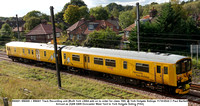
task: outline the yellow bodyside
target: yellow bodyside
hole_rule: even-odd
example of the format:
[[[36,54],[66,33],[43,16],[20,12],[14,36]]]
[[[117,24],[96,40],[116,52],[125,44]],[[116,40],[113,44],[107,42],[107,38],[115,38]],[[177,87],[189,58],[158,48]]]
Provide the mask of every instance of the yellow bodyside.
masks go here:
[[[10,50],[7,50],[6,48],[7,53],[8,56],[19,57],[27,59],[40,61],[44,62],[55,63],[54,50],[37,49],[31,48],[13,47],[9,46]],[[39,58],[36,57],[36,50],[39,50]],[[44,56],[44,51],[46,51],[46,56]],[[9,47],[5,47],[7,48]],[[16,48],[16,52],[15,50]]]
[[[123,76],[131,78],[139,79],[152,82],[156,82],[162,84],[164,84],[172,86],[176,86],[176,77],[175,66],[174,64],[160,63],[153,62],[147,61],[138,60],[122,58],[114,57],[103,56],[87,54],[90,60],[87,62],[84,61],[84,56],[85,58],[86,54],[78,53],[74,53],[70,52],[62,51],[62,64],[64,65],[81,68],[95,71],[107,73],[116,75]],[[161,82],[158,82],[158,78],[156,81],[156,64],[158,64],[162,66],[168,67],[168,74],[164,74],[163,70],[162,68],[162,72]],[[149,65],[149,72],[147,73],[148,72],[137,71],[136,68],[136,63],[150,64]],[[115,60],[116,64],[116,66],[114,67],[104,65],[106,64],[104,59],[111,59]],[[103,58],[103,65],[94,64],[94,57],[99,58]],[[80,61],[73,61],[72,59],[72,55],[79,55],[80,57]],[[123,61],[127,61],[127,69],[124,69],[123,66]],[[64,59],[64,54],[66,54],[66,59]]]

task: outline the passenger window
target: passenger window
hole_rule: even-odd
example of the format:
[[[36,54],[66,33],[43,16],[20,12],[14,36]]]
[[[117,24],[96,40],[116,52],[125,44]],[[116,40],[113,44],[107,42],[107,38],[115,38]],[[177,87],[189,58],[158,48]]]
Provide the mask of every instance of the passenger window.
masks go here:
[[[46,58],[46,51],[44,51],[44,55]]]
[[[164,67],[164,74],[168,74],[168,67]]]
[[[157,73],[161,73],[161,66],[157,66]]]
[[[80,56],[78,55],[72,55],[72,60],[76,61],[80,61]]]
[[[33,56],[34,52],[32,49],[32,54]]]
[[[107,59],[106,60],[106,66],[108,66],[115,67],[116,65],[115,60]]]
[[[127,61],[123,61],[123,68],[126,69],[127,69]]]
[[[88,55],[88,64],[90,61],[90,57]]]
[[[23,48],[23,53],[25,53],[24,49]]]
[[[28,54],[30,54],[30,49],[28,49]]]
[[[66,54],[64,52],[64,59],[66,59]]]
[[[94,64],[103,65],[103,59],[101,58],[95,58],[94,56]]]
[[[14,48],[14,52],[16,52],[16,48]]]
[[[136,70],[138,71],[149,72],[149,65],[148,64],[136,63]]]

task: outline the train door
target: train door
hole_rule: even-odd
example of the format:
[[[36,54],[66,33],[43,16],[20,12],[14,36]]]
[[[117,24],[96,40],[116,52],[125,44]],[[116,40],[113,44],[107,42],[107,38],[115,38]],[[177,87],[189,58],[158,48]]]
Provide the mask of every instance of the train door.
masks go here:
[[[88,55],[84,55],[84,65],[85,69],[88,69],[88,65],[90,61],[90,59]]]
[[[156,81],[154,82],[158,83],[163,84],[164,81],[163,76],[163,66],[160,64],[156,64],[156,68],[155,73],[156,77],[155,75],[156,79],[155,77]]]
[[[40,61],[40,53],[39,49],[36,49],[35,54],[36,52],[36,57],[37,61]]]
[[[169,80],[169,76],[168,73],[169,67],[166,65],[164,65],[163,68],[163,81],[164,79],[163,83],[166,84],[168,84]]]

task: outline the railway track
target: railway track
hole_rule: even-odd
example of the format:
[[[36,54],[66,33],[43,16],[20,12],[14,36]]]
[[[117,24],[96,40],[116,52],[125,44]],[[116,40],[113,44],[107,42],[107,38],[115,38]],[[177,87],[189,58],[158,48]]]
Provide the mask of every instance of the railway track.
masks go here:
[[[195,84],[193,83],[190,88],[190,89],[198,91],[200,91],[200,85],[199,84]]]
[[[0,52],[0,60],[12,61],[10,60],[12,59],[9,59],[5,52]]]
[[[167,98],[182,99],[187,99],[191,102],[195,103],[200,104],[200,85],[196,84],[192,84],[191,87],[191,92],[189,94],[185,95],[180,95],[176,96],[164,94],[156,91],[152,91],[148,89],[144,89],[139,87],[134,87],[129,85],[123,84],[119,84],[118,82],[114,81],[105,80],[104,78],[97,78],[92,76],[77,74],[72,73],[74,72],[68,72],[65,71],[61,73],[70,74],[77,75],[81,77],[83,77],[99,80],[103,82],[105,81],[105,82],[115,86],[122,86],[122,88],[128,89],[132,89],[136,88],[136,89],[144,91],[145,93],[148,92],[160,95],[166,96]],[[12,61],[12,60],[8,58],[5,52],[0,52],[0,60]],[[127,99],[123,97],[123,96],[110,93],[108,93],[108,95],[117,96],[115,97],[120,97],[122,99]],[[24,64],[32,67],[39,67],[32,64]],[[47,67],[39,66],[40,67],[44,68],[49,69],[53,71],[55,71],[54,69],[52,70],[52,69]],[[23,64],[24,63],[16,62],[19,64]]]

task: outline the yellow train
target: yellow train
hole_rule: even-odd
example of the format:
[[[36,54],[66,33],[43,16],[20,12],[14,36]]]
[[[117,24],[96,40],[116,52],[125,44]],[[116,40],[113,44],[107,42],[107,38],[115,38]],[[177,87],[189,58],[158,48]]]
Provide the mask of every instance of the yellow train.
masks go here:
[[[70,46],[58,45],[58,51],[59,59],[63,66],[71,67],[79,69],[90,70],[103,73],[107,77],[111,77],[118,80],[135,85],[141,85],[152,89],[161,90],[166,90],[170,92],[174,92],[180,94],[185,94],[189,92],[190,84],[192,80],[192,66],[191,59],[187,57],[178,55],[141,52],[121,50],[94,48],[82,47]],[[15,59],[19,60],[28,61],[26,60],[33,61],[49,63],[55,63],[54,49],[52,44],[47,44],[39,43],[19,42],[11,42],[6,44],[6,48],[7,54],[11,59],[15,60]]]

